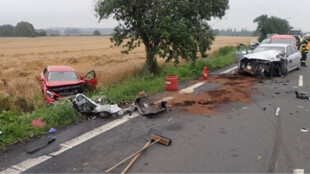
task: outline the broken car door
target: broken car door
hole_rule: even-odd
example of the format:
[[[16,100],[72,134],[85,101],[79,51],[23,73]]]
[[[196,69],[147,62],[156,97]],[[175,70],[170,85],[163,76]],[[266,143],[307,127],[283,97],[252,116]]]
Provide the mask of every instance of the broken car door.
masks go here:
[[[96,86],[97,82],[96,74],[94,70],[90,71],[89,74],[88,72],[84,78],[88,81],[86,82],[89,82],[92,86]]]
[[[240,44],[238,47],[238,49],[235,55],[235,63],[239,63],[240,61],[243,57],[245,55],[249,53],[247,48],[244,44]]]

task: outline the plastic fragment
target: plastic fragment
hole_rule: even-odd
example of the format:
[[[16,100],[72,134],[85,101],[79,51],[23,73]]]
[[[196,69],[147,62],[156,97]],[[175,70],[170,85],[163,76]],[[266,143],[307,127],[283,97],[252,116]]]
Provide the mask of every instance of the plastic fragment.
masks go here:
[[[256,157],[259,159],[260,159],[264,158],[261,156]]]
[[[53,133],[57,131],[56,130],[55,128],[51,128],[49,131],[49,133]]]
[[[275,116],[279,116],[280,108],[281,107],[277,107],[276,111]]]
[[[309,131],[307,128],[302,128],[300,131],[305,133]]]

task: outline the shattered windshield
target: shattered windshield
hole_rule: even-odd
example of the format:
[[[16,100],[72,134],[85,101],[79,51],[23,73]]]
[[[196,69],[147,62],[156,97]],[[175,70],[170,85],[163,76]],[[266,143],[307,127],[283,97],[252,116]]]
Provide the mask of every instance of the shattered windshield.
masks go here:
[[[79,79],[75,73],[76,72],[67,72],[62,71],[58,72],[49,72],[48,76],[48,80],[55,81],[60,81],[75,80],[79,80]]]
[[[272,39],[272,43],[282,43],[295,45],[295,43],[294,39]]]
[[[256,50],[255,48],[253,52],[255,53],[263,51],[272,50],[276,50],[281,52],[285,52],[285,47],[270,46],[260,46],[256,48]]]

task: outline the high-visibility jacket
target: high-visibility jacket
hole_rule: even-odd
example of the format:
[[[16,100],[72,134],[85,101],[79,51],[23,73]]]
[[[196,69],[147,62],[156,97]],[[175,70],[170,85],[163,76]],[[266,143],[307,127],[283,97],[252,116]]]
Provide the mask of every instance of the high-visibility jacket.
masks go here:
[[[299,38],[300,43],[304,42],[303,41],[302,37],[300,35]]]
[[[306,39],[302,42],[302,45],[301,52],[306,53],[310,52],[309,51],[309,41],[310,40]]]

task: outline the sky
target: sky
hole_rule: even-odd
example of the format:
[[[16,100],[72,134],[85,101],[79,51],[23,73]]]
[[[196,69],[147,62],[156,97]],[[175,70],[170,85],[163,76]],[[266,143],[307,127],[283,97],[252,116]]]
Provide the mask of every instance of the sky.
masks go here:
[[[90,28],[113,28],[119,23],[112,18],[103,20],[98,23],[98,19],[95,15],[94,6],[96,0],[0,0],[0,25],[8,24],[15,25],[21,21],[26,21],[32,23],[36,29],[55,27],[67,27]],[[270,16],[275,16],[289,21],[290,25],[296,28],[300,28],[304,31],[310,31],[310,24],[308,21],[309,0],[229,0],[230,9],[226,11],[226,15],[221,20],[217,19],[213,19],[208,23],[215,29],[222,29],[233,28],[240,30],[245,28],[250,31],[255,30],[258,25],[252,22],[255,18],[263,14]]]

